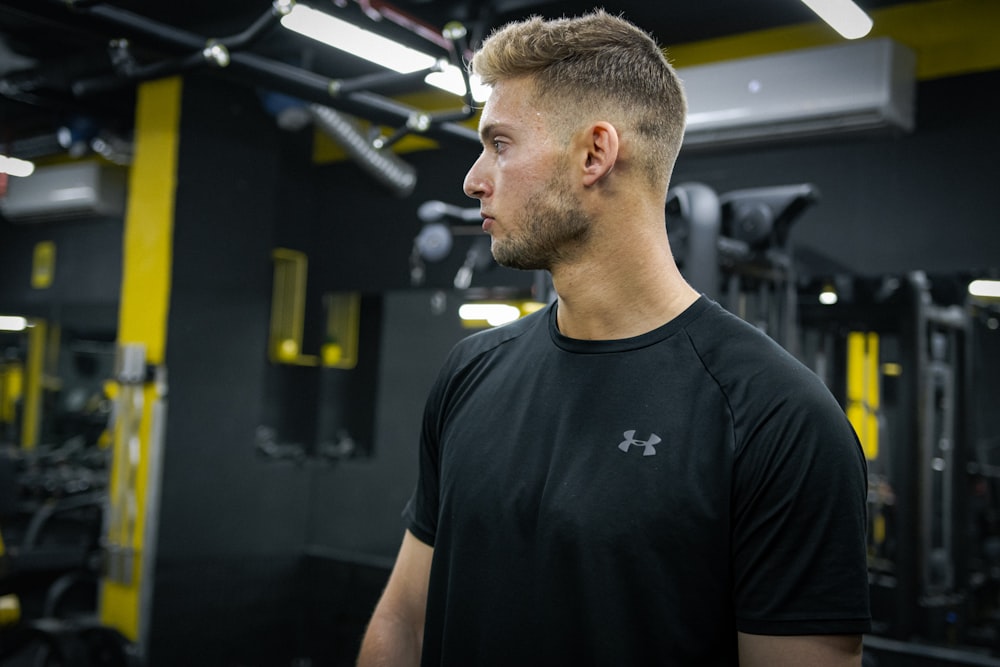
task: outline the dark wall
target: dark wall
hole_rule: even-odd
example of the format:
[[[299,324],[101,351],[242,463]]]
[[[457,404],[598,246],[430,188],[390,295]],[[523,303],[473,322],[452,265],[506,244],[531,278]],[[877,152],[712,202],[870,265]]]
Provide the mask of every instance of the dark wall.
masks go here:
[[[240,659],[248,664],[294,655],[298,604],[297,572],[306,529],[307,473],[300,465],[264,461],[255,454],[255,437],[263,404],[272,272],[271,255],[276,224],[281,221],[280,197],[286,165],[308,164],[308,154],[279,133],[250,90],[224,86],[219,81],[192,77],[184,83],[174,235],[174,256],[166,358],[169,388],[150,653],[152,665],[195,664],[214,665]]]
[[[0,218],[0,310],[7,314],[23,314],[53,319],[68,328],[99,331],[105,335],[116,330],[122,259],[122,223],[120,219],[104,218],[46,221],[16,224]],[[55,269],[51,286],[44,289],[33,289],[31,283],[33,254],[36,243],[52,241],[56,246]]]
[[[326,665],[353,665],[363,631],[384,586],[405,527],[401,513],[416,483],[418,437],[425,395],[452,345],[470,332],[460,326],[456,311],[462,300],[457,293],[420,289],[391,291],[384,296],[381,355],[377,380],[375,439],[372,459],[347,460],[337,465],[314,468],[306,565],[304,570],[307,620],[310,656]]]
[[[270,307],[272,228],[277,211],[276,185],[281,183],[282,148],[275,129],[252,95],[241,89],[219,91],[218,83],[194,79],[185,83],[175,220],[173,277],[167,338],[170,399],[164,466],[163,512],[160,524],[160,553],[162,557],[252,555],[288,551],[287,543],[301,539],[303,524],[288,519],[301,486],[300,472],[264,466],[254,456],[255,429],[260,417]],[[253,518],[256,530],[250,530],[234,518]],[[199,519],[202,530],[193,530],[192,519]]]
[[[328,552],[364,559],[394,557],[405,525],[400,515],[416,481],[417,446],[425,396],[440,366],[454,343],[470,332],[461,327],[456,313],[461,298],[452,293],[436,295],[432,290],[391,291],[384,297],[383,342],[377,386],[374,454],[372,458],[344,462],[335,467],[316,469],[314,479],[309,544],[317,553]],[[444,300],[443,311],[431,305],[435,298]]]

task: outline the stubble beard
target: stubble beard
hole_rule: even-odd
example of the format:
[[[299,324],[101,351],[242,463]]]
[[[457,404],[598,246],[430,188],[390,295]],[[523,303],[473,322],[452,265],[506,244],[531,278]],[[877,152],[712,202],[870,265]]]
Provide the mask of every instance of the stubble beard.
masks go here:
[[[555,264],[570,259],[589,237],[591,232],[591,220],[583,211],[578,199],[564,188],[556,178],[526,200],[513,228],[518,231],[509,237],[492,240],[491,249],[495,261],[503,267],[525,270],[551,270]]]

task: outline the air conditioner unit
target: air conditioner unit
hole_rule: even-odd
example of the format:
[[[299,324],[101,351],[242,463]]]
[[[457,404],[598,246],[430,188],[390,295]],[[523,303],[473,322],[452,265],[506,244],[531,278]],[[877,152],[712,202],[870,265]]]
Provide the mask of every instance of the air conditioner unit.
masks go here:
[[[886,37],[679,69],[678,73],[684,83],[689,107],[684,149],[764,142],[788,138],[817,136],[840,132],[889,128],[908,132],[914,128],[915,57],[912,51]]]
[[[126,174],[123,168],[96,162],[82,162],[36,168],[32,175],[23,178],[9,177],[6,195],[0,198],[0,213],[11,222],[37,222],[50,220],[92,217],[120,217],[124,213],[126,189]]]

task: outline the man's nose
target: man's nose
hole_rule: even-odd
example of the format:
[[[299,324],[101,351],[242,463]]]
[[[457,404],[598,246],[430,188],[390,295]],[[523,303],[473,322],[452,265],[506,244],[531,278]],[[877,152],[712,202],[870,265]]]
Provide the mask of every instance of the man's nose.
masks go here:
[[[489,188],[488,183],[482,173],[480,166],[480,160],[477,160],[470,169],[465,178],[463,184],[463,189],[466,195],[472,198],[481,199],[486,196]]]

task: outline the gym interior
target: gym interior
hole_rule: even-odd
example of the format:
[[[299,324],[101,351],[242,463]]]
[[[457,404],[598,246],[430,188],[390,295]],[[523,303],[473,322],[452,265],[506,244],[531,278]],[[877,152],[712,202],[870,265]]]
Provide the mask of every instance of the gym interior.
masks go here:
[[[52,2],[0,1],[0,154],[19,160],[0,179],[0,665],[288,666],[351,665],[405,529],[401,512],[416,482],[417,443],[425,395],[449,349],[465,335],[541,307],[555,296],[546,275],[495,266],[476,206],[460,186],[480,150],[471,82],[451,94],[426,85],[423,72],[401,74],[342,55],[283,25],[294,2],[221,2],[213,9],[182,11],[170,3]],[[668,195],[665,221],[681,271],[696,288],[771,335],[825,380],[859,434],[869,465],[869,569],[874,631],[865,637],[865,665],[1000,665],[1000,202],[999,197],[1000,5],[989,0],[859,1],[875,22],[868,37],[845,41],[796,0],[728,1],[681,9],[634,1],[603,3],[655,34],[687,84],[692,117]],[[457,64],[491,27],[535,13],[552,16],[589,10],[579,2],[342,1],[314,7]],[[23,161],[35,165],[31,176],[15,175]]]

